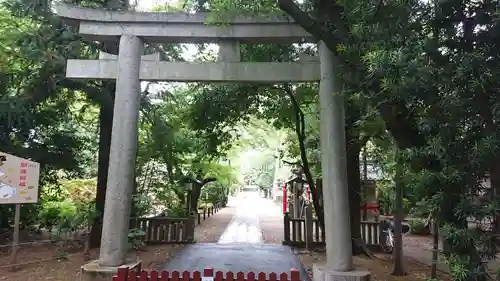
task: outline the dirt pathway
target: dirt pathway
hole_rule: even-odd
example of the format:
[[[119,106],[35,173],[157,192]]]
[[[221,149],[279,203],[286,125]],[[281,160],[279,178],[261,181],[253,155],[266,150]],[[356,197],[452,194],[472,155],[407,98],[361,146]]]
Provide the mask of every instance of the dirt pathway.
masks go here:
[[[261,231],[262,231],[263,242],[267,244],[281,244],[283,240],[284,236],[284,232],[283,215],[279,204],[269,199],[261,199],[259,202],[259,206],[262,210],[259,215]]]
[[[51,259],[60,256],[61,258],[57,260],[51,260],[22,266],[19,271],[11,272],[10,269],[0,269],[0,281],[68,281],[79,280],[80,268],[85,262],[83,260],[83,254],[80,247],[76,247],[72,252],[67,255],[61,254],[68,249],[55,245],[40,245],[38,246],[22,247],[19,256],[19,262],[23,262],[47,259]],[[222,233],[232,218],[235,210],[233,206],[228,206],[196,226],[195,231],[195,239],[199,242],[204,243],[217,242]],[[187,245],[152,245],[135,254],[142,260],[144,269],[148,270],[157,269]],[[0,250],[0,266],[9,264],[9,252]],[[91,259],[98,259],[98,249],[91,250]]]
[[[233,217],[236,210],[235,206],[233,202],[229,202],[227,207],[223,208],[216,214],[200,224],[196,226],[195,233],[195,240],[199,243],[214,243],[218,241],[225,230],[227,226],[231,221]]]

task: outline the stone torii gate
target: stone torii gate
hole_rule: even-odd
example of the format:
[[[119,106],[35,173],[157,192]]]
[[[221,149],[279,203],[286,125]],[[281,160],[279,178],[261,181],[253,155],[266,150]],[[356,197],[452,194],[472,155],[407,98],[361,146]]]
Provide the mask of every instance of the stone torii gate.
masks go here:
[[[314,42],[314,38],[297,24],[288,19],[275,19],[267,20],[248,18],[239,18],[219,26],[206,24],[207,14],[127,12],[118,12],[77,7],[61,4],[56,7],[58,15],[68,23],[78,25],[80,35],[87,41],[119,41],[119,55],[101,53],[98,60],[68,60],[66,74],[67,78],[84,79],[116,79],[116,91],[110,155],[102,237],[99,260],[93,266],[103,268],[115,268],[126,264],[127,241],[138,138],[138,122],[140,106],[140,81],[257,83],[320,82],[321,149],[322,153],[323,189],[326,233],[327,265],[315,267],[315,280],[362,280],[368,276],[367,272],[353,271],[346,168],[344,98],[334,93],[336,86],[334,55],[322,42],[318,43],[321,61],[316,58],[289,62],[241,62],[240,44],[284,44]],[[218,43],[220,47],[218,62],[197,62],[161,61],[158,54],[143,55],[144,42],[151,43]]]

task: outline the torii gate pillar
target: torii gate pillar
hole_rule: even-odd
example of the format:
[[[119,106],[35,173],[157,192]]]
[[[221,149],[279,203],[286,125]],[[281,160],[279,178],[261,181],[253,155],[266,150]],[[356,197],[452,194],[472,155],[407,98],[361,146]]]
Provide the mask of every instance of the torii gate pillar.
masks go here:
[[[105,209],[103,219],[107,223],[103,225],[99,262],[100,266],[117,266],[125,264],[127,245],[129,222],[132,201],[135,166],[138,137],[138,123],[140,107],[140,86],[139,73],[143,48],[143,42],[138,36],[122,35],[119,44],[118,64],[114,113],[107,184]]]
[[[327,259],[326,264],[313,264],[313,271],[314,281],[338,281],[342,280],[365,281],[370,280],[370,273],[363,270],[353,270],[352,247],[350,223],[347,172],[345,132],[345,120],[344,97],[340,94],[339,79],[336,65],[336,57],[322,41],[317,44],[321,59],[320,66],[321,70],[320,89],[320,143],[322,155],[321,162],[323,177],[323,193],[325,228],[325,236]]]

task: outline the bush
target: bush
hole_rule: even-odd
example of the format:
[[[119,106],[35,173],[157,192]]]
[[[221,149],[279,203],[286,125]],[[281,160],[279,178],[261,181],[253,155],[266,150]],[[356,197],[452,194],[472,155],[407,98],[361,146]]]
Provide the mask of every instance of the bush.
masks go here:
[[[51,232],[55,226],[59,229],[64,228],[70,218],[76,216],[77,208],[75,204],[70,200],[66,200],[58,202],[52,201],[45,202],[39,214],[39,220],[41,228],[46,228]]]
[[[413,219],[408,221],[410,229],[410,233],[416,235],[427,235],[429,234],[429,230],[426,228],[425,223],[423,220],[419,219]]]
[[[75,231],[85,229],[90,227],[92,221],[95,219],[96,213],[93,202],[85,203],[81,202],[75,203],[69,199],[61,201],[48,201],[44,203],[38,216],[40,224],[39,225],[40,228],[45,228],[50,231],[56,229],[58,233]]]
[[[64,196],[71,199],[74,202],[89,202],[95,199],[96,195],[96,191],[97,181],[96,179],[78,179],[76,180],[69,180],[61,181],[61,190]]]
[[[207,209],[213,207],[213,204],[211,203],[199,203],[198,205],[198,209],[199,208]]]
[[[186,207],[182,206],[176,206],[167,209],[163,211],[162,215],[165,216],[173,218],[183,218],[187,216],[187,211]]]
[[[131,250],[139,250],[144,248],[145,244],[144,239],[146,234],[143,230],[137,229],[133,229],[129,230],[128,237],[128,249]]]

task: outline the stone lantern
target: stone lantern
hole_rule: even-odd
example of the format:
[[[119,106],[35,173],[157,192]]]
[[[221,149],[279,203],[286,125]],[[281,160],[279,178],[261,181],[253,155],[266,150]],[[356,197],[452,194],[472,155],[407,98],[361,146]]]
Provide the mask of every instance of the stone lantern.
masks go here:
[[[186,193],[186,203],[187,213],[189,216],[191,209],[191,199],[193,187],[193,180],[190,178],[187,177],[182,180],[182,181],[185,193]]]

